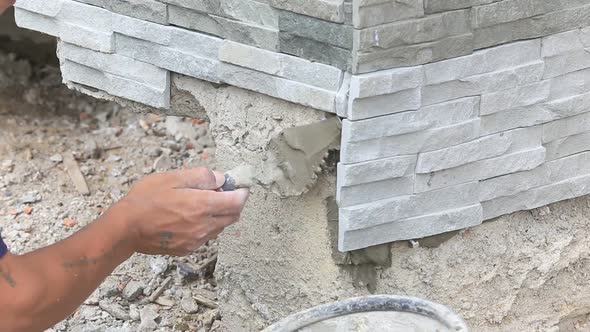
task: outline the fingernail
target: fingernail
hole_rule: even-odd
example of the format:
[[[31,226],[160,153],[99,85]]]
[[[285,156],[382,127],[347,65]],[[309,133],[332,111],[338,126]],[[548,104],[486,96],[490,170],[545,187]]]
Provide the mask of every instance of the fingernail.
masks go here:
[[[245,203],[249,197],[250,193],[249,189],[243,188],[239,189],[238,189],[234,192],[239,195],[243,203]]]
[[[225,178],[224,174],[216,171],[212,172],[214,173],[216,180],[216,184],[217,188],[219,188],[223,186],[225,182]]]

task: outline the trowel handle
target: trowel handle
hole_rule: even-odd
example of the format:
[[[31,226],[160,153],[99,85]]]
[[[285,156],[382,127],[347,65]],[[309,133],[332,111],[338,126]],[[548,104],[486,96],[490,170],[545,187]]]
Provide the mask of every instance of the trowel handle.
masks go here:
[[[238,187],[236,181],[233,177],[226,173],[224,176],[225,176],[225,182],[223,186],[221,188],[224,192],[233,191],[234,191],[239,188]]]

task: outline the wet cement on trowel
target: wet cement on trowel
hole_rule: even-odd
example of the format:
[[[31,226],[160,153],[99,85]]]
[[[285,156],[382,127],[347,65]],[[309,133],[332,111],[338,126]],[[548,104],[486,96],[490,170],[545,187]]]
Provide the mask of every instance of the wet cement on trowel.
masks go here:
[[[338,147],[341,130],[341,120],[334,117],[314,124],[285,129],[281,134],[271,140],[268,145],[266,157],[257,165],[249,165],[243,164],[226,173],[234,180],[238,188],[252,187],[255,183],[265,187],[282,197],[289,197],[302,195],[311,189],[315,184],[329,154],[329,151]]]

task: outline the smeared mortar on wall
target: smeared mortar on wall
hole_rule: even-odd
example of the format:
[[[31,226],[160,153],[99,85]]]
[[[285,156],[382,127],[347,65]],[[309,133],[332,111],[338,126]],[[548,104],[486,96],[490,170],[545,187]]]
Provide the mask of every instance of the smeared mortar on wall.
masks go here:
[[[329,156],[329,152],[338,148],[340,140],[341,122],[337,116],[312,124],[284,129],[279,135],[271,139],[267,147],[267,154],[263,156],[257,166],[241,165],[226,173],[226,183],[229,190],[242,187],[250,187],[256,183],[268,188],[282,197],[299,196],[309,191],[316,183],[319,175],[323,169]]]

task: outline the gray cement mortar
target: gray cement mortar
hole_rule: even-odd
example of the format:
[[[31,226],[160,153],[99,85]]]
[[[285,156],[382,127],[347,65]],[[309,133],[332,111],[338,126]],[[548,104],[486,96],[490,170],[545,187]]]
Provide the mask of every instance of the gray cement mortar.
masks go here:
[[[590,198],[583,197],[534,210],[512,214],[464,231],[419,240],[412,246],[406,241],[343,255],[335,250],[336,207],[331,199],[335,192],[335,173],[324,173],[313,190],[300,197],[280,198],[269,190],[255,187],[241,221],[222,233],[217,273],[222,317],[225,331],[256,331],[288,315],[319,304],[371,293],[416,296],[447,305],[464,317],[474,331],[584,331],[590,328],[590,226]],[[206,113],[216,140],[218,166],[225,171],[244,163],[254,163],[265,154],[264,148],[270,139],[284,128],[320,120],[325,115],[313,110],[233,87],[215,85],[176,75],[174,82],[173,113],[202,117]],[[158,111],[135,105],[139,111]]]

